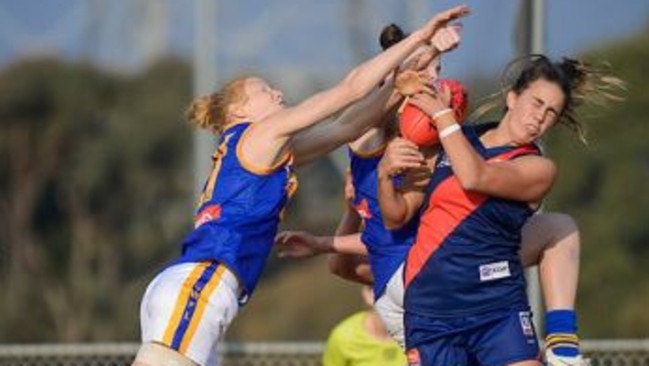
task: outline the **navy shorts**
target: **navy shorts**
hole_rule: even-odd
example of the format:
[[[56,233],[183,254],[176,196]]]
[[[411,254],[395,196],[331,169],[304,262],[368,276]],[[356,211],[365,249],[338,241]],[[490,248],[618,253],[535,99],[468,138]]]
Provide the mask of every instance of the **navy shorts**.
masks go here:
[[[538,341],[529,310],[508,310],[491,311],[476,315],[457,317],[435,317],[419,316],[406,313],[405,318],[407,352],[410,366],[503,366],[516,362],[539,359],[540,355]]]

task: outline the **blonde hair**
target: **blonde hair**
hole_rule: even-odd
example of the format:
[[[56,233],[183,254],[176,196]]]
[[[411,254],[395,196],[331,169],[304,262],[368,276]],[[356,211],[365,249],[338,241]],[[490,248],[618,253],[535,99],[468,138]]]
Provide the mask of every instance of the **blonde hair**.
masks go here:
[[[218,91],[209,95],[198,98],[191,102],[185,113],[188,122],[201,128],[208,129],[212,129],[220,133],[228,123],[228,117],[230,107],[235,104],[244,103],[247,98],[245,90],[245,84],[249,77],[244,76],[232,80],[228,82]]]

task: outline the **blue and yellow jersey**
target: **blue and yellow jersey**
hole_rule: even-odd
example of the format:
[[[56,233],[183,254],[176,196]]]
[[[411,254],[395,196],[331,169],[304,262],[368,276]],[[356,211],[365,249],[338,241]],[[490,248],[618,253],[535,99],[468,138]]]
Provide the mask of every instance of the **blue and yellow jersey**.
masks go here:
[[[297,181],[291,163],[291,157],[287,156],[283,161],[270,169],[260,169],[249,163],[242,160],[238,150],[240,141],[252,123],[246,122],[229,126],[220,136],[218,147],[213,157],[213,168],[200,196],[195,217],[195,229],[183,240],[182,257],[173,263],[193,262],[212,260],[225,264],[237,277],[246,295],[250,295],[254,291],[268,255],[272,247],[284,206],[297,187]]]
[[[374,278],[373,288],[375,299],[379,298],[383,293],[387,284],[400,265],[404,263],[407,254],[414,240],[418,225],[418,214],[407,225],[397,230],[389,230],[385,228],[378,200],[378,166],[383,154],[383,148],[371,154],[359,154],[350,149],[349,153],[350,159],[350,168],[355,194],[353,204],[363,221],[363,229],[361,235],[361,240],[367,247],[371,270]]]
[[[509,309],[514,306],[527,304],[525,281],[518,253],[521,241],[521,228],[529,217],[533,214],[533,210],[527,202],[514,201],[463,190],[452,170],[446,154],[442,151],[436,163],[436,168],[431,179],[416,240],[407,257],[405,271],[405,312],[423,316],[444,316],[469,315],[496,309]],[[541,154],[535,144],[516,147],[506,146],[486,148],[481,143],[474,127],[464,126],[463,131],[477,152],[488,161],[503,161],[530,154]]]

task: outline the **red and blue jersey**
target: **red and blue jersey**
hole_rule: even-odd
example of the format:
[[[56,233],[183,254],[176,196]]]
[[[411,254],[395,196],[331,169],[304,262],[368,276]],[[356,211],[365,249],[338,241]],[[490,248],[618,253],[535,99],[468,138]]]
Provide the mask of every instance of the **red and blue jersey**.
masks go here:
[[[521,228],[529,217],[533,214],[533,210],[528,203],[494,197],[479,193],[465,191],[452,171],[448,157],[441,150],[428,190],[416,240],[408,254],[405,271],[405,312],[423,316],[449,316],[477,314],[486,311],[516,307],[527,304],[525,279],[518,253],[521,241]],[[505,161],[524,155],[541,153],[535,145],[517,146],[503,146],[486,148],[481,142],[474,126],[464,126],[463,132],[477,152],[488,162]]]
[[[363,229],[361,235],[361,240],[367,246],[370,266],[374,279],[373,287],[375,299],[379,298],[383,293],[387,284],[395,272],[404,262],[409,249],[414,241],[418,225],[418,215],[403,227],[397,230],[389,230],[385,228],[378,200],[378,165],[382,157],[383,149],[379,150],[375,153],[365,154],[354,153],[350,148],[349,152],[350,160],[350,169],[355,193],[353,204],[363,221]]]
[[[212,260],[225,264],[237,277],[246,295],[250,295],[255,288],[273,244],[284,206],[297,187],[297,181],[292,167],[290,154],[277,165],[269,169],[259,169],[241,159],[241,155],[238,151],[240,141],[252,123],[246,122],[233,125],[222,132],[217,149],[213,157],[213,168],[200,197],[195,218],[195,228],[183,241],[182,256],[173,263],[193,262]]]

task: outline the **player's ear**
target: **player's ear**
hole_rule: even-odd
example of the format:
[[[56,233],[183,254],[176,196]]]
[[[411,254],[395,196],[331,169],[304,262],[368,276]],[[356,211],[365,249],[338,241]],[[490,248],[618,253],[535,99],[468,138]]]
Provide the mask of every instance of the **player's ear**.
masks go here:
[[[241,103],[234,103],[228,107],[228,113],[229,119],[244,119],[246,116],[246,111],[244,105]]]
[[[506,105],[508,110],[511,110],[513,107],[518,97],[518,94],[515,92],[511,90],[507,93],[506,100]]]

